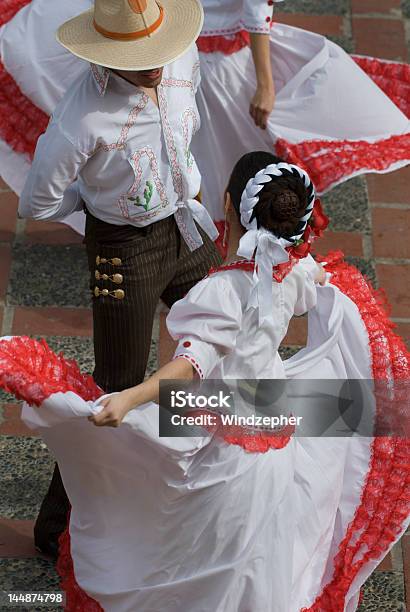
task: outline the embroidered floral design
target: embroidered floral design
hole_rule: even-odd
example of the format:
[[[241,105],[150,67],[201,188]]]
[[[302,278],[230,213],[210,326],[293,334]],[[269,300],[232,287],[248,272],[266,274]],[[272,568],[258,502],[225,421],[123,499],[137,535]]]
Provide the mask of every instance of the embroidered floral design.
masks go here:
[[[168,113],[168,107],[166,97],[164,93],[163,86],[164,82],[161,82],[161,84],[157,89],[158,99],[161,111],[164,133],[170,164],[172,177],[175,190],[180,200],[183,200],[184,193],[182,173],[179,164],[177,151],[173,135],[172,129],[169,122]]]
[[[95,64],[91,63],[90,65],[91,71],[95,81],[100,96],[103,96],[105,93],[109,78],[110,73],[108,69],[102,66],[99,66]]]
[[[193,66],[192,71],[192,78],[191,76],[194,91],[195,93],[199,85],[201,76],[200,71],[200,62],[196,61]]]
[[[192,154],[190,150],[190,144],[192,136],[197,132],[199,128],[199,124],[197,115],[194,108],[190,107],[184,111],[181,121],[182,125],[182,129],[184,141],[184,151],[187,169],[190,173],[194,164],[194,159]],[[190,118],[192,121],[192,131],[190,135],[189,131],[189,122]]]
[[[156,157],[151,147],[147,146],[133,154],[129,161],[135,176],[134,182],[127,194],[121,196],[117,203],[123,217],[128,218],[130,217],[129,209],[127,201],[135,199],[135,205],[143,207],[147,213],[149,209],[149,204],[153,195],[154,187],[154,184],[160,198],[160,204],[152,208],[151,211],[156,211],[148,216],[144,216],[144,220],[156,216],[161,208],[167,207],[169,203],[164,186],[159,176],[159,171]],[[143,173],[140,161],[145,156],[148,158],[153,180],[153,184],[148,180],[145,187],[144,194],[145,206],[140,199],[137,202],[137,193],[140,188]]]
[[[131,109],[128,116],[127,121],[122,128],[118,140],[114,143],[107,144],[103,143],[99,143],[93,151],[92,155],[98,151],[104,151],[106,152],[114,150],[123,150],[125,149],[128,136],[130,129],[136,124],[138,116],[145,108],[149,100],[148,94],[141,93],[138,104]]]
[[[194,89],[194,85],[192,81],[191,80],[187,80],[172,78],[166,78],[161,81],[161,86],[166,87],[188,88],[192,90],[193,93],[195,93]]]
[[[146,186],[144,190],[143,196],[144,198],[145,204],[142,203],[141,200],[140,196],[132,197],[133,196],[128,197],[128,200],[133,201],[134,201],[136,207],[137,206],[143,207],[146,212],[149,210],[149,205],[154,191],[154,187],[151,181],[146,181]]]

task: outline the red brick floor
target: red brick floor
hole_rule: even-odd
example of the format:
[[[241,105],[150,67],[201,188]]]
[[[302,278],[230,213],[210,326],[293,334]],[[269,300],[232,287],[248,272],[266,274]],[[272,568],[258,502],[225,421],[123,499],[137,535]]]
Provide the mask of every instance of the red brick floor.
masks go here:
[[[347,255],[372,257],[375,261],[378,280],[384,288],[392,306],[392,315],[397,324],[397,331],[410,343],[410,328],[409,267],[410,167],[387,175],[372,175],[366,178],[371,209],[372,236],[370,241],[359,233],[341,232],[328,233],[317,245],[317,252],[324,253],[331,248],[341,248]],[[18,232],[19,238],[30,244],[77,244],[82,241],[72,230],[60,224],[16,220],[17,199],[0,179],[0,334],[26,334],[86,337],[92,334],[91,312],[84,308],[72,308],[11,306],[6,299],[11,263],[11,245]],[[407,60],[408,54],[400,0],[351,0],[351,12],[347,16],[276,13],[276,20],[331,36],[353,36],[356,52],[396,60]],[[32,540],[32,521],[0,519],[0,558],[36,556]],[[4,402],[0,404],[0,435],[25,436],[34,434],[20,422],[18,404]],[[285,340],[288,345],[302,345],[306,337],[306,319],[294,319]],[[410,611],[410,535],[405,535],[401,542],[407,602]],[[159,360],[162,364],[170,358],[175,344],[167,334],[162,315],[160,325],[160,341]],[[377,570],[388,571],[396,568],[389,554]]]

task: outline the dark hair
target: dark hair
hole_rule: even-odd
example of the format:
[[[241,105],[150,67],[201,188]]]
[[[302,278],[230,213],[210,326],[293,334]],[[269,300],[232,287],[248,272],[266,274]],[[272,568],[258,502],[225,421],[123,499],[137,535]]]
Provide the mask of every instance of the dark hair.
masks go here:
[[[288,238],[295,234],[300,224],[300,218],[304,216],[307,205],[307,191],[303,181],[290,173],[279,177],[274,177],[271,182],[266,183],[258,195],[259,201],[255,207],[251,219],[256,218],[258,228],[262,227],[270,231],[279,237]],[[237,162],[232,172],[227,189],[231,197],[234,208],[240,221],[240,203],[242,195],[248,181],[252,178],[261,170],[272,164],[285,161],[269,153],[259,151],[246,154]]]

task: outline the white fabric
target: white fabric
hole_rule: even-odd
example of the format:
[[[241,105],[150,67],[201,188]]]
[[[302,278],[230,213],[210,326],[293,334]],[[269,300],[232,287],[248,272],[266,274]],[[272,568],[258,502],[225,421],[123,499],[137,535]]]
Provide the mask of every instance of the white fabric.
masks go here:
[[[224,220],[223,196],[227,181],[234,165],[243,154],[259,150],[273,152],[273,145],[280,137],[294,144],[311,140],[362,140],[373,142],[410,132],[408,119],[340,47],[320,35],[275,22],[270,35],[272,68],[276,91],[276,102],[266,130],[257,129],[248,110],[257,85],[251,51],[247,47],[232,55],[200,53],[202,79],[198,97],[198,105],[203,127],[193,140],[192,148],[203,178],[202,189],[203,199],[215,220]],[[367,171],[365,163],[359,170],[335,179],[332,185]],[[390,165],[384,173],[406,165],[407,160]]]
[[[360,501],[360,495],[369,461],[370,439],[294,438],[285,448],[255,455],[210,436],[198,438],[158,438],[158,406],[149,403],[129,413],[120,429],[96,428],[83,418],[99,410],[98,404],[86,403],[72,393],[56,394],[47,399],[40,408],[23,407],[24,420],[38,430],[57,459],[72,505],[70,525],[71,548],[77,582],[109,612],[141,611],[240,612],[259,609],[268,612],[299,612],[302,606],[310,606],[331,576],[334,554]],[[203,281],[190,292],[190,301],[176,304],[171,321],[175,326],[175,311],[180,313],[177,326],[182,337],[196,337],[200,345],[197,354],[207,353],[206,344],[214,344],[214,367],[210,364],[205,374],[219,377],[227,369],[221,364],[231,361],[230,376],[263,378],[268,374],[256,349],[250,362],[243,359],[245,344],[233,322],[240,316],[241,306],[251,287],[251,275],[233,269]],[[310,311],[308,348],[279,367],[273,354],[270,360],[270,374],[320,378],[368,377],[371,371],[366,332],[355,306],[332,285],[318,288],[317,307]],[[242,334],[247,328],[247,342],[262,351],[271,338],[256,336],[249,313],[242,314]],[[348,596],[357,603],[358,592],[374,565],[373,561],[366,565]],[[221,338],[223,315],[218,313],[218,302],[212,311],[208,299],[211,295],[227,308],[229,329]],[[284,290],[292,308],[297,300],[293,283]],[[222,298],[235,298],[233,307]]]
[[[256,33],[269,34],[270,30],[273,10],[273,6],[269,5],[267,0],[202,0],[205,17],[203,28],[201,35],[206,36],[222,35],[227,36],[244,29],[252,33]],[[274,0],[278,2],[282,0]]]
[[[302,263],[296,265],[281,283],[271,281],[271,289],[273,297],[273,313],[268,325],[260,327],[258,308],[248,308],[249,301],[255,286],[254,273],[241,270],[225,270],[210,276],[193,287],[186,297],[176,303],[171,309],[167,318],[168,331],[175,340],[180,340],[175,355],[185,355],[198,365],[198,371],[203,378],[235,379],[248,378],[253,379],[284,378],[283,364],[278,352],[279,345],[286,334],[290,320],[294,314],[300,316],[316,305],[316,286]],[[185,341],[191,341],[191,347],[184,346]]]
[[[230,56],[220,54],[200,54],[202,79],[198,102],[203,128],[193,140],[192,149],[203,177],[201,189],[204,203],[215,220],[223,220],[223,195],[229,173],[241,155],[252,150],[272,151],[272,145],[280,137],[294,143],[314,139],[334,140],[341,139],[376,141],[409,132],[409,122],[403,114],[341,48],[319,35],[281,24],[275,24],[271,31],[271,56],[277,96],[275,107],[266,132],[256,128],[249,114],[249,103],[256,88],[256,78],[250,50],[246,48]],[[57,0],[33,0],[12,19],[0,29],[0,54],[2,62],[25,94],[47,113],[52,112],[64,93],[87,68],[85,64],[55,42],[54,31],[62,22],[92,5],[89,0],[73,0],[68,3]],[[238,0],[233,0],[234,12],[226,10],[228,0],[210,0],[205,3],[205,19],[218,22],[218,10],[234,32],[239,26],[231,23],[231,14],[236,24],[242,9]],[[25,156],[16,156],[19,180],[13,182],[21,184],[27,173],[27,162]],[[0,151],[0,172],[6,181],[10,173],[9,162],[1,146]],[[403,159],[380,172],[388,172],[407,164]],[[247,7],[261,7],[253,0],[247,0]],[[365,172],[365,168],[352,172],[351,176]],[[345,175],[332,184],[350,178]]]
[[[84,201],[88,209],[94,216],[114,225],[132,224],[141,227],[174,214],[182,234],[192,250],[203,244],[192,218],[215,240],[217,232],[204,208],[193,201],[200,189],[200,175],[189,149],[191,138],[199,125],[199,118],[195,102],[195,93],[199,84],[197,48],[193,47],[185,56],[165,68],[163,79],[157,90],[159,107],[145,93],[110,71],[93,66],[79,79],[57,107],[45,134],[39,139],[31,170],[20,198],[19,212],[22,217],[33,217],[39,220],[58,220],[82,208]]]

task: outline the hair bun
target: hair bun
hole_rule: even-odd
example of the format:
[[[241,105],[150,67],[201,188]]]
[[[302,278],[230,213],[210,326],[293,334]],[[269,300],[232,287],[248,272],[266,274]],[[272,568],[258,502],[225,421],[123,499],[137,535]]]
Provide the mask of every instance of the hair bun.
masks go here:
[[[275,198],[273,203],[275,212],[275,216],[279,221],[283,221],[291,219],[293,217],[297,217],[300,210],[300,200],[295,192],[288,189],[281,192]]]

